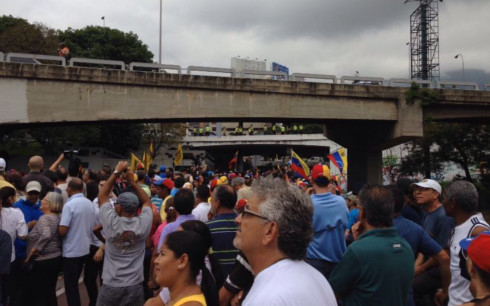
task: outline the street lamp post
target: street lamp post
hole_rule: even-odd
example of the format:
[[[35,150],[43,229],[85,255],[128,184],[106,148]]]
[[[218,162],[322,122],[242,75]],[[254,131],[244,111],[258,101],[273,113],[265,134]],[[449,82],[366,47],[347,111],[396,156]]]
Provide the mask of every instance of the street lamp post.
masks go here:
[[[162,62],[162,0],[160,0],[159,23],[159,64],[163,63]]]
[[[464,63],[464,59],[462,54],[457,54],[454,58],[456,59],[460,57],[461,57],[462,63],[462,73],[463,81],[465,81],[465,72]]]
[[[412,78],[411,59],[411,44],[412,43],[408,42],[407,41],[406,46],[408,46],[409,61],[408,65],[409,77],[410,80]]]

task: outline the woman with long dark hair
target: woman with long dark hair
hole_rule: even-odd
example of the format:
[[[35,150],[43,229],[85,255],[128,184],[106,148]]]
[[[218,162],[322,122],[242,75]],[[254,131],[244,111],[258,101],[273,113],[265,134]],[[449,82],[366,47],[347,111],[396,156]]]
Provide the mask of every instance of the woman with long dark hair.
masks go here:
[[[25,239],[28,233],[28,229],[22,212],[20,209],[12,207],[16,200],[17,193],[14,188],[7,186],[0,189],[0,229],[6,232],[10,235],[12,245],[11,262],[15,261],[15,253],[14,242],[16,238]],[[2,287],[0,291],[3,295],[0,298],[0,304],[6,304],[8,293],[8,285],[11,281],[9,275],[2,276],[1,285]],[[16,272],[11,270],[11,275]]]
[[[213,278],[210,273],[205,267],[204,259],[208,252],[208,248],[202,236],[193,231],[177,231],[168,235],[155,261],[155,277],[158,284],[163,287],[168,287],[170,294],[170,299],[167,304],[177,306],[192,302],[196,305],[219,305],[217,290]],[[147,305],[164,305],[163,301],[160,296],[148,300]],[[202,271],[202,277],[201,286],[196,284],[196,278],[200,271]]]
[[[188,231],[193,231],[199,234],[203,238],[205,243],[208,250],[207,254],[205,258],[205,264],[206,268],[210,271],[216,284],[216,288],[221,288],[224,282],[224,277],[223,272],[218,260],[214,254],[208,252],[212,247],[212,238],[210,230],[206,224],[198,220],[190,220],[180,224],[179,230]],[[198,284],[200,279],[198,276]]]

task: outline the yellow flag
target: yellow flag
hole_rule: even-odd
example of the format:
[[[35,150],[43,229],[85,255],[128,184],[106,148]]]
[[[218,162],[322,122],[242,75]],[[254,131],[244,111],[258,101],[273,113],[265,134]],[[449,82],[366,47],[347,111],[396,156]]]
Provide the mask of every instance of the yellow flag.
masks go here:
[[[145,151],[143,162],[144,162],[145,172],[146,170],[147,174],[150,167],[151,162],[153,161],[152,159],[152,155],[150,153],[146,153]]]
[[[154,153],[154,149],[153,140],[152,140],[149,147],[149,150],[148,150],[150,158],[153,159],[155,151]]]
[[[137,171],[136,170],[138,164],[143,164],[140,159],[137,158],[135,154],[131,153],[130,169],[133,171]]]
[[[182,146],[183,145],[179,144],[176,151],[174,158],[174,166],[177,166],[181,164],[183,159],[183,151]]]

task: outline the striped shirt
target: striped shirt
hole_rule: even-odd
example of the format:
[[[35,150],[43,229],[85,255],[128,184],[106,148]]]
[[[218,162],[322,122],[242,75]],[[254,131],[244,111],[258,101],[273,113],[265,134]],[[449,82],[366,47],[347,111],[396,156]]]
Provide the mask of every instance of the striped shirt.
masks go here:
[[[237,229],[237,226],[235,222],[237,215],[236,213],[231,213],[229,214],[222,214],[217,216],[212,220],[206,223],[211,233],[213,241],[213,252],[221,265],[225,278],[230,274],[233,268],[238,251],[233,244]]]

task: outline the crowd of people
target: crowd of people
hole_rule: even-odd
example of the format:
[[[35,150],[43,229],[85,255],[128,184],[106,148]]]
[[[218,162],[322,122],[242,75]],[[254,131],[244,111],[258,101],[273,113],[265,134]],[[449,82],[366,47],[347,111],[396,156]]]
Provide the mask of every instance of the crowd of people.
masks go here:
[[[61,155],[47,170],[41,155],[29,158],[27,174],[7,168],[6,161],[0,157],[0,305],[57,305],[56,282],[62,274],[68,305],[81,305],[79,279],[82,274],[90,305],[405,305],[490,305],[490,227],[478,210],[478,194],[474,185],[466,181],[454,181],[442,190],[438,182],[428,179],[415,182],[401,178],[392,186],[366,185],[358,192],[343,193],[332,178],[327,165],[315,164],[308,178],[301,178],[288,168],[274,169],[264,172],[207,171],[196,167],[178,172],[164,166],[145,170],[141,166],[133,171],[125,160],[120,162],[113,168],[106,164],[100,169],[84,169],[76,156],[69,158],[66,168],[65,155]]]

